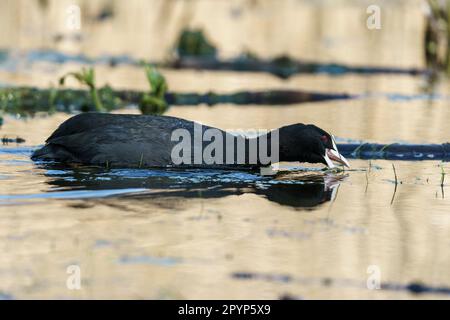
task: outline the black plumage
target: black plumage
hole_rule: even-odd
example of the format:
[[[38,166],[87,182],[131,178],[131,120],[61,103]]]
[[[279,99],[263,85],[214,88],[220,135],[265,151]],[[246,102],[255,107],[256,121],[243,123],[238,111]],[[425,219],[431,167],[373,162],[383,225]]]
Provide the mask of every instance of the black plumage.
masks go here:
[[[173,163],[171,156],[173,149],[179,142],[170,140],[175,129],[186,129],[194,138],[194,122],[178,118],[166,116],[134,115],[95,113],[84,113],[72,117],[61,124],[46,141],[46,145],[35,151],[32,156],[32,160],[53,161],[68,163],[77,163],[117,167],[167,167],[178,166]],[[313,125],[296,124],[279,128],[279,160],[321,163],[327,164],[323,157],[327,148],[333,148],[331,136],[323,130]],[[269,151],[272,141],[273,131],[253,138],[244,138],[245,148],[244,161],[239,164],[236,155],[238,151],[236,136],[219,129],[214,128],[224,136],[222,141],[225,154],[232,149],[225,142],[227,138],[235,139],[233,163],[226,162],[225,156],[217,163],[209,163],[203,162],[194,164],[194,139],[192,139],[191,162],[181,166],[190,167],[210,167],[231,168],[256,167],[265,165],[258,156],[256,163],[251,161],[250,152],[252,140],[257,146],[260,139],[267,139]],[[213,127],[202,125],[202,134]],[[201,146],[205,148],[211,141],[203,141]]]

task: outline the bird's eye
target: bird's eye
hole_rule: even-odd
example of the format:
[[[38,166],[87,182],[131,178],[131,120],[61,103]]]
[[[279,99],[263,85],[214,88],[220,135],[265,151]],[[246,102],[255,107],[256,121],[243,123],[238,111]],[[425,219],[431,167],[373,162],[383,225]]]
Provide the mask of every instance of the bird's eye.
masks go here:
[[[329,142],[328,141],[328,137],[326,135],[322,135],[320,138],[322,142],[323,141],[325,143]]]

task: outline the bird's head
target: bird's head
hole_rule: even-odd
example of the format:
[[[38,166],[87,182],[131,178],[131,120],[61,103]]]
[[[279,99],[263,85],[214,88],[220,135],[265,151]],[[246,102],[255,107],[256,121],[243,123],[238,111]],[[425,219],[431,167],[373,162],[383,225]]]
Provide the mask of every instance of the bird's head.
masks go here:
[[[333,161],[342,164],[347,167],[350,167],[348,161],[341,155],[339,153],[333,136],[315,125],[293,124],[279,129],[279,135],[280,161],[294,161],[314,163],[322,163],[326,165],[330,168],[334,167]]]

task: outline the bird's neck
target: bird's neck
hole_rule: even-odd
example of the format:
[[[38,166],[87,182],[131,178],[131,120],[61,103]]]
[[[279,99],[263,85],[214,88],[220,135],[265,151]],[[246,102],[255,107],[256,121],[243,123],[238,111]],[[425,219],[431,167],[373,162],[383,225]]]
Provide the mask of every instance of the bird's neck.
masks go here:
[[[246,138],[246,145],[245,154],[246,162],[250,164],[254,163],[259,166],[266,166],[274,163],[279,162],[279,144],[278,133],[274,131],[270,131],[270,132],[259,135],[255,137]]]

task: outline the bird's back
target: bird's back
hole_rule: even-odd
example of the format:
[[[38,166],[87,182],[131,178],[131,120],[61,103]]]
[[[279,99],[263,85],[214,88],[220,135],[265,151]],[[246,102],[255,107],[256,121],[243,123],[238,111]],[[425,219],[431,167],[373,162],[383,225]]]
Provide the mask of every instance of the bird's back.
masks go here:
[[[193,138],[194,134],[194,122],[173,117],[163,116],[137,115],[106,114],[100,113],[84,113],[75,116],[62,123],[46,141],[46,145],[40,149],[36,150],[32,156],[32,160],[50,160],[69,163],[74,162],[89,164],[122,167],[164,167],[173,165],[171,156],[173,148],[180,141],[171,141],[172,133],[178,129],[186,129]],[[211,127],[203,126],[203,131]]]

